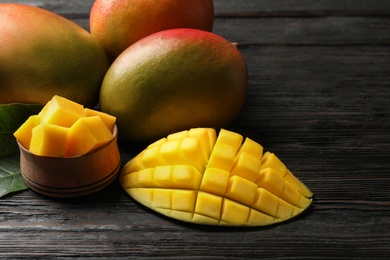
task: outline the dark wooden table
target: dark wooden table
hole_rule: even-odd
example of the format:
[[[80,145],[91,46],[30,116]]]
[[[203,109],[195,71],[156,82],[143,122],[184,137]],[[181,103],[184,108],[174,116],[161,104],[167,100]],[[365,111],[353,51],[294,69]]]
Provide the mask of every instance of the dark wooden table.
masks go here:
[[[0,257],[17,258],[65,257],[120,258],[141,257],[178,258],[289,258],[333,258],[388,259],[390,251],[390,0],[215,0],[215,32],[238,44],[249,66],[249,89],[245,105],[240,114],[227,129],[236,131],[257,141],[280,157],[296,176],[309,186],[315,195],[313,203],[309,210],[299,217],[283,224],[262,228],[222,228],[185,224],[161,216],[137,204],[121,189],[117,181],[102,191],[84,198],[72,200],[56,200],[41,196],[30,190],[0,198]],[[18,2],[28,3],[53,11],[70,19],[88,29],[88,18],[92,1],[66,0],[27,0]],[[124,163],[143,148],[138,146],[128,147],[120,146]]]

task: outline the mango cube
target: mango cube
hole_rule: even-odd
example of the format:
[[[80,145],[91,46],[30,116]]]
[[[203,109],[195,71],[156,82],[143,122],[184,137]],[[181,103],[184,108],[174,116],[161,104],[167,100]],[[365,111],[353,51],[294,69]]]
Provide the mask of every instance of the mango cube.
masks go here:
[[[112,134],[116,121],[116,117],[113,116],[103,112],[87,108],[85,108],[85,115],[88,117],[95,116],[99,116],[103,121]]]
[[[236,133],[222,129],[217,137],[215,130],[210,128],[195,128],[189,130],[171,134],[165,138],[160,139],[147,147],[124,166],[120,175],[120,182],[125,191],[137,201],[159,213],[178,220],[200,224],[209,225],[240,226],[260,226],[269,225],[285,221],[296,216],[309,207],[312,201],[312,192],[292,174],[290,170],[273,153],[267,152],[263,154],[263,146],[248,138],[243,141],[243,137]]]
[[[32,129],[32,135],[30,145],[30,151],[35,154],[40,156],[61,157],[65,157],[67,140],[69,129],[65,127],[49,124],[42,123]]]
[[[229,181],[229,177],[230,173],[221,169],[208,167],[204,172],[200,188],[200,190],[216,194],[217,195],[223,196],[225,194]]]
[[[24,148],[28,150],[30,149],[30,145],[32,134],[32,129],[38,125],[39,125],[41,120],[39,115],[31,115],[13,134],[15,137]]]
[[[84,111],[84,107],[77,103],[62,97],[56,95],[47,103],[40,114],[42,122],[55,125],[66,127],[70,127],[80,118],[86,116]]]
[[[198,192],[198,195],[195,207],[194,209],[195,213],[206,216],[216,219],[219,219],[223,200],[224,199],[220,196],[219,196],[204,192]]]
[[[106,126],[103,120],[98,116],[91,116],[87,117],[81,118],[74,123],[69,129],[67,148],[67,156],[71,156],[82,155],[100,147],[108,142],[114,138],[111,132]]]

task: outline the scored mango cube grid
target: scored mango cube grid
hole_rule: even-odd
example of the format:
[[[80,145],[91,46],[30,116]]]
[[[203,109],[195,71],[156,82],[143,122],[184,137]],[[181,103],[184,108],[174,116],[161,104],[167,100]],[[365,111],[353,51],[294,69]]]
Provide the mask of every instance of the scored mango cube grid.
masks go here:
[[[151,144],[124,166],[120,175],[120,182],[122,186],[129,195],[142,204],[164,215],[183,221],[201,224],[214,225],[241,226],[263,226],[285,221],[299,214],[309,207],[312,201],[312,192],[290,172],[275,154],[269,152],[263,153],[263,147],[255,141],[230,131],[222,129],[217,136],[215,130],[210,128],[195,128],[169,135]]]

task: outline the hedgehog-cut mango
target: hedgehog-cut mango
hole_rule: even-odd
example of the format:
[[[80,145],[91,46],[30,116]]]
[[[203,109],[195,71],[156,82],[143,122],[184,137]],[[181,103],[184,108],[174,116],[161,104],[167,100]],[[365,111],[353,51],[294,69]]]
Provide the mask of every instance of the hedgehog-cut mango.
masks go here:
[[[216,130],[209,128],[195,128],[172,134],[149,145],[142,152],[126,163],[120,174],[120,184],[127,193],[138,202],[155,211],[172,218],[187,222],[208,225],[237,226],[265,226],[288,220],[300,214],[311,205],[313,193],[301,182],[297,179],[275,154],[268,152],[263,153],[263,147],[256,142],[237,133],[221,129],[217,137]]]

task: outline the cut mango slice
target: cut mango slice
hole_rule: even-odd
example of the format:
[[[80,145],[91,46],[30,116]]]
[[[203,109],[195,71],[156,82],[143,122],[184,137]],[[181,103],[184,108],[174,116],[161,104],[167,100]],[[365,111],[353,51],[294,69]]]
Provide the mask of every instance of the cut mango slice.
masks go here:
[[[263,153],[263,146],[248,138],[245,139],[239,134],[223,129],[216,136],[216,130],[209,128],[196,128],[172,134],[153,143],[127,163],[123,168],[120,175],[120,182],[125,191],[137,201],[155,211],[172,218],[187,222],[209,225],[238,226],[265,226],[288,220],[300,214],[311,205],[313,193],[291,173],[275,154],[269,152]]]

